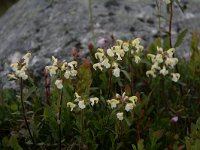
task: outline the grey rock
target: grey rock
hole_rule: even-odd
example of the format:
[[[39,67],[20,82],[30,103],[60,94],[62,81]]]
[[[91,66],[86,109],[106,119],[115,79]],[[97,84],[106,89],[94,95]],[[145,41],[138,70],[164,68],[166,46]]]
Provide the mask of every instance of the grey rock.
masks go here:
[[[3,81],[3,87],[11,86],[6,83],[6,75],[9,71],[9,64],[14,62],[28,51],[33,52],[33,58],[31,62],[31,67],[36,75],[40,75],[44,66],[50,63],[50,59],[52,55],[63,59],[69,60],[72,59],[71,54],[71,49],[74,47],[78,49],[83,49],[82,54],[84,57],[88,52],[87,45],[91,42],[93,37],[90,26],[90,17],[88,5],[88,0],[20,0],[15,4],[0,18],[0,42],[1,40],[0,49],[1,71],[0,76]],[[95,36],[95,40],[97,41],[102,38],[106,38],[113,34],[117,39],[130,40],[140,36],[144,40],[143,43],[146,47],[158,34],[158,19],[156,18],[157,14],[154,1],[146,0],[92,0],[93,22]],[[173,37],[176,37],[177,33],[183,28],[188,28],[190,31],[187,37],[189,39],[191,31],[195,30],[199,31],[200,20],[200,14],[199,10],[200,6],[200,2],[193,0],[187,2],[187,10],[183,14],[179,9],[175,9],[174,14],[175,18],[173,22]],[[183,51],[187,51],[189,41],[187,40],[182,47]],[[162,20],[161,27],[167,28],[166,20]],[[166,12],[164,6],[163,6],[161,11]],[[167,17],[165,12],[165,17]]]

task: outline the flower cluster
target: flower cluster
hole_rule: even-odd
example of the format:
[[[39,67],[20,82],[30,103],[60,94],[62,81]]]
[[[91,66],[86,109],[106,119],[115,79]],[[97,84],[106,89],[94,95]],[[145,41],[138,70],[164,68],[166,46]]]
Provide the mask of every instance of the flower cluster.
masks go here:
[[[45,67],[45,69],[49,72],[50,76],[59,75],[63,76],[65,79],[69,79],[75,77],[77,74],[77,70],[75,70],[75,67],[77,67],[77,62],[75,61],[68,62],[62,61],[64,62],[59,62],[58,59],[53,56],[52,57],[52,65],[48,66]],[[63,80],[60,76],[55,82],[55,84],[58,89],[62,89],[63,87]]]
[[[140,44],[141,40],[139,37],[131,42],[123,42],[122,40],[118,40],[116,41],[117,45],[113,46],[110,48],[106,50],[99,48],[95,54],[95,58],[99,60],[99,62],[94,64],[93,67],[96,71],[97,68],[101,70],[102,72],[103,68],[107,69],[112,68],[112,73],[115,77],[119,77],[120,75],[119,62],[124,58],[125,54],[129,55],[129,53],[134,56],[134,61],[137,63],[139,63],[141,59],[140,58],[139,56],[141,52],[144,48]]]
[[[69,107],[72,112],[74,109],[75,108],[78,106],[78,108],[82,110],[83,109],[85,109],[87,104],[91,104],[89,105],[94,106],[95,103],[96,105],[99,101],[99,98],[95,97],[89,98],[89,101],[84,100],[78,93],[75,93],[75,98],[74,102],[69,102],[67,103],[67,107]]]
[[[165,51],[163,51],[163,49],[159,47],[157,47],[157,54],[155,55],[151,54],[147,54],[147,57],[150,59],[152,63],[151,70],[148,70],[146,73],[146,74],[148,77],[151,76],[154,78],[155,78],[157,74],[160,74],[164,76],[171,75],[171,77],[172,81],[177,82],[179,80],[180,76],[180,74],[178,73],[174,73],[173,71],[175,67],[178,62],[178,59],[173,57],[175,50],[174,48],[170,48],[169,50]]]
[[[31,53],[28,52],[28,53],[24,55],[20,61],[15,63],[11,64],[11,67],[14,72],[15,73],[9,74],[8,73],[8,78],[11,80],[15,80],[20,79],[20,78],[24,80],[28,79],[28,76],[26,72],[28,68],[29,61],[31,57]]]
[[[107,100],[107,102],[111,108],[112,109],[117,108],[117,107],[122,109],[126,111],[127,112],[129,112],[133,110],[136,105],[136,103],[138,99],[136,96],[132,96],[130,97],[126,96],[126,95],[125,91],[122,95],[122,96],[118,94],[116,94],[116,98],[110,99],[112,100]],[[123,120],[123,112],[119,112],[116,114],[118,119],[121,121]]]

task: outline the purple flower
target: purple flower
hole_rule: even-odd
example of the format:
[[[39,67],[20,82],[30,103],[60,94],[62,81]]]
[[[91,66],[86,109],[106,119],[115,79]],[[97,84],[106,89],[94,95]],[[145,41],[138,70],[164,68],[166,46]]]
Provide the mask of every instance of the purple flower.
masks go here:
[[[177,123],[179,118],[177,117],[179,116],[175,116],[171,118],[171,122],[173,123]]]
[[[107,44],[107,40],[103,38],[102,37],[99,41],[98,39],[98,43],[99,45],[103,45]]]

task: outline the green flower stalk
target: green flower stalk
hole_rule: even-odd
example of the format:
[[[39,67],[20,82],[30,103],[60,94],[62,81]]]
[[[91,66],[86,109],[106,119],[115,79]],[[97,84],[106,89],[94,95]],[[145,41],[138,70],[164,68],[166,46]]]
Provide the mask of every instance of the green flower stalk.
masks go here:
[[[28,79],[27,71],[30,58],[31,58],[31,53],[26,53],[28,54],[25,54],[19,62],[11,64],[11,67],[13,71],[10,75],[9,73],[8,76],[9,80],[19,80],[20,84],[20,99],[22,108],[22,112],[26,127],[28,131],[29,135],[30,138],[33,144],[35,145],[34,139],[31,132],[27,118],[26,114],[26,110],[24,105],[23,94],[23,81]]]
[[[62,114],[62,110],[63,92],[63,82],[65,78],[66,80],[74,78],[77,74],[77,70],[75,68],[77,67],[77,63],[76,61],[66,62],[65,61],[59,62],[58,59],[53,56],[52,57],[52,65],[44,67],[49,72],[50,76],[56,76],[55,84],[57,88],[60,92],[60,95],[58,107],[59,109],[57,123],[58,123],[59,135],[59,150],[63,149],[62,148],[62,142],[61,144],[62,139],[61,122]],[[73,108],[72,109],[73,111]]]

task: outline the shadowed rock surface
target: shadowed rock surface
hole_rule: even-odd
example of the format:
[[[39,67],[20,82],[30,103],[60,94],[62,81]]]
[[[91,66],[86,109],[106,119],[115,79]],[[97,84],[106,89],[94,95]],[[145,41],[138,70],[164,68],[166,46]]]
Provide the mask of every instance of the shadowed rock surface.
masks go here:
[[[9,64],[16,61],[18,59],[28,51],[33,52],[33,58],[31,62],[31,66],[36,74],[41,74],[42,70],[46,64],[48,64],[52,55],[67,60],[71,59],[71,50],[74,46],[77,50],[83,49],[83,55],[88,54],[87,44],[92,41],[92,33],[90,27],[90,17],[88,5],[88,0],[20,0],[10,8],[0,19],[0,58],[1,62],[0,71],[1,71],[0,76],[3,81],[6,81],[6,75],[8,72]],[[126,40],[130,40],[136,37],[140,37],[144,40],[142,44],[147,45],[151,42],[158,36],[158,22],[155,2],[148,0],[93,0],[92,4],[95,38],[96,40],[113,35],[117,38]],[[173,35],[175,36],[181,29],[188,28],[190,31],[187,35],[187,40],[191,34],[191,31],[197,30],[199,32],[200,20],[200,2],[196,1],[189,1],[185,13],[181,13],[180,9],[175,8],[173,26]],[[186,40],[182,47],[178,49],[179,53],[187,50],[189,41]],[[164,19],[161,25],[164,29],[167,29],[167,23]],[[165,7],[163,6],[161,10],[165,12]],[[3,84],[5,88],[10,85]]]

